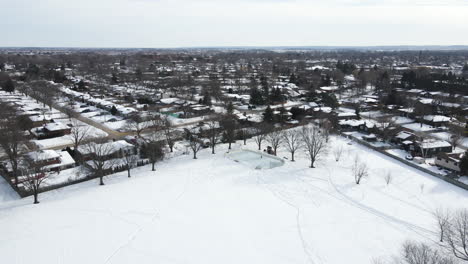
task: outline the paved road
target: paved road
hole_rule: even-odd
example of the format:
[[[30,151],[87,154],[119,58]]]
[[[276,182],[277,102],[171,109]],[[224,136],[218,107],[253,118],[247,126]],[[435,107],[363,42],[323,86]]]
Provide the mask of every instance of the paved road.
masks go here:
[[[82,122],[99,129],[105,131],[109,136],[109,138],[119,138],[125,136],[122,132],[119,132],[111,129],[104,125],[89,118],[83,116],[78,113],[79,114],[75,118]],[[66,112],[64,108],[58,105],[54,104],[54,108],[64,113]]]

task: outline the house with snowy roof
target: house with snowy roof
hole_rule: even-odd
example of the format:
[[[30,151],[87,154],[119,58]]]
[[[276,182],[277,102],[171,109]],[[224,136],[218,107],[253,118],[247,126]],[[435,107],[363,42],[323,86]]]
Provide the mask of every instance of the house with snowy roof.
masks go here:
[[[71,128],[67,125],[62,123],[56,122],[50,122],[52,123],[47,123],[40,127],[33,128],[31,131],[32,135],[36,137],[38,139],[45,139],[59,137],[70,134],[71,132]]]
[[[451,144],[447,142],[442,140],[430,139],[431,140],[415,141],[414,146],[414,151],[413,149],[414,154],[420,155],[421,156],[425,158],[432,157],[440,153],[450,153],[452,152],[452,148]]]
[[[442,152],[437,154],[435,159],[434,161],[435,165],[452,171],[459,172],[460,172],[460,161],[465,153],[444,153]]]
[[[102,143],[98,143],[94,142],[84,145],[79,146],[75,153],[81,161],[87,161],[92,159],[96,155],[105,155],[104,158],[109,159],[120,158],[124,156],[125,154],[135,152],[135,145],[131,144],[124,140],[118,140],[114,141]],[[96,153],[97,151],[102,153]]]

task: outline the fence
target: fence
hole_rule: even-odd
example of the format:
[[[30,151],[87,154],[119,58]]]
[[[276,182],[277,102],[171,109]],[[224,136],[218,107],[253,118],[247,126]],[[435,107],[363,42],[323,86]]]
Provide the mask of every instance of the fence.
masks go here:
[[[427,169],[417,165],[409,161],[399,157],[391,154],[385,151],[386,148],[382,148],[376,147],[372,145],[367,142],[351,136],[341,133],[341,135],[354,141],[384,155],[392,158],[406,165],[440,179],[446,182],[450,183],[466,190],[468,190],[468,185],[461,182],[449,176],[443,175]]]
[[[46,186],[40,188],[39,193],[47,192],[72,185],[80,183],[99,178],[98,176],[92,175],[88,175],[85,177],[80,179],[68,181],[67,182]],[[17,187],[11,180],[10,176],[1,172],[1,175],[10,185],[22,198],[33,195],[33,190],[27,190]],[[120,172],[127,170],[126,166],[120,166],[108,171],[103,175],[105,176]],[[141,160],[135,165],[138,167],[143,166],[149,164],[149,160]]]

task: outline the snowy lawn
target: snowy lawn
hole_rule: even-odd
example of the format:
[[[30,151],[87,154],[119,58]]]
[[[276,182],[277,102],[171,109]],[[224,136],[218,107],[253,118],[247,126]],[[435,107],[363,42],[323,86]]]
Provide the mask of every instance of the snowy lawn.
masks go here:
[[[19,199],[19,195],[14,191],[4,178],[0,177],[0,207],[3,202],[11,201]]]
[[[439,206],[460,208],[467,205],[468,195],[466,191],[401,164],[387,157],[341,138],[332,138],[331,150],[340,145],[345,149],[341,160],[336,162],[331,152],[316,164],[317,168],[310,169],[303,153],[297,154],[297,162],[285,161],[285,165],[271,169],[256,170],[228,158],[226,145],[218,146],[216,155],[211,155],[209,149],[202,150],[195,161],[188,155],[178,156],[157,165],[157,172],[152,172],[149,165],[135,169],[130,180],[124,172],[106,178],[106,186],[99,186],[95,180],[40,195],[41,205],[31,205],[31,198],[0,203],[0,252],[2,263],[140,263],[271,263],[371,263],[372,259],[396,253],[405,239],[414,239],[431,243],[438,239],[432,212]],[[353,181],[351,166],[356,155],[370,167],[370,176],[357,185]],[[392,182],[387,186],[384,178],[389,172],[392,176]],[[278,157],[290,157],[281,148]],[[250,142],[246,148],[255,150],[256,146]],[[238,150],[242,145],[234,145]]]

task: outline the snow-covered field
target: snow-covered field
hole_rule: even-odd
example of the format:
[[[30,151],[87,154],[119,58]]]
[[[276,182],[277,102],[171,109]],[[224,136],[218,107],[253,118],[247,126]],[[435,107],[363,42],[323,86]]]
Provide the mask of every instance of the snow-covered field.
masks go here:
[[[297,162],[285,161],[285,165],[271,169],[256,170],[227,158],[225,145],[219,146],[216,155],[210,154],[209,148],[200,152],[196,161],[189,155],[178,156],[157,165],[157,170],[153,173],[148,165],[134,170],[132,178],[128,179],[125,172],[106,178],[106,186],[99,186],[95,180],[40,195],[41,205],[31,205],[31,198],[0,202],[0,254],[2,263],[150,263],[337,263],[371,263],[373,259],[397,253],[402,242],[408,239],[422,240],[430,243],[438,238],[432,212],[439,206],[457,208],[468,205],[468,195],[466,191],[403,165],[385,156],[340,138],[333,138],[331,149],[343,145],[344,153],[338,163],[331,153],[316,163],[317,168],[310,169],[303,152],[296,156]],[[353,181],[351,166],[356,155],[370,167],[370,176],[357,185]],[[384,178],[390,172],[392,182],[387,186]],[[281,148],[278,157],[290,157]],[[246,148],[255,150],[256,146],[251,141]],[[242,145],[234,145],[238,150]]]

